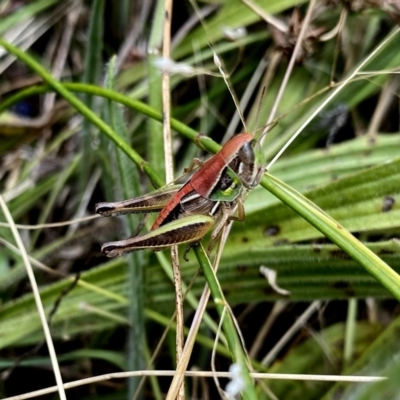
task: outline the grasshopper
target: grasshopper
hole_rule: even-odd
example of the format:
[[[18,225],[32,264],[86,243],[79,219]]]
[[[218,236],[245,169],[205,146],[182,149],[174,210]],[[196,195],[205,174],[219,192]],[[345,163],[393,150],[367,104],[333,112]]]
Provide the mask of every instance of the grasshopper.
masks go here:
[[[200,240],[212,229],[209,249],[219,236],[224,225],[230,220],[243,220],[244,216],[242,197],[245,190],[251,190],[259,183],[264,171],[263,152],[251,133],[242,133],[233,137],[222,147],[220,151],[203,163],[195,158],[188,170],[195,165],[200,166],[188,181],[182,185],[167,186],[166,188],[133,199],[117,202],[105,202],[96,204],[96,212],[104,216],[113,216],[128,213],[150,213],[160,211],[149,233],[119,241],[105,243],[102,247],[102,252],[109,257],[116,257],[137,250],[148,248],[154,250],[160,250],[174,245],[195,243]],[[237,216],[234,214],[237,207]]]

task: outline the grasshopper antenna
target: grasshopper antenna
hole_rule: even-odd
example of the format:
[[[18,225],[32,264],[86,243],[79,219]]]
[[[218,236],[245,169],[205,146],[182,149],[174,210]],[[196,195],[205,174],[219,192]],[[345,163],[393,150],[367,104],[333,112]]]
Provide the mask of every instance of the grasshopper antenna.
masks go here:
[[[212,45],[210,43],[210,47],[213,53],[213,59],[214,63],[217,67],[230,93],[233,100],[241,121],[246,132],[248,131],[244,118],[243,114],[239,105],[239,102],[229,82],[228,77],[223,68],[222,63],[219,57],[216,53]],[[206,32],[208,32],[207,24],[202,17],[199,9],[195,0],[189,0],[193,7],[200,21]],[[225,142],[225,136],[222,142]]]
[[[262,58],[259,63],[257,67],[249,81],[246,88],[241,97],[239,104],[240,109],[244,111],[249,104],[250,100],[253,95],[255,88],[259,86],[259,81],[260,81],[269,62],[268,51],[267,51]],[[227,128],[222,141],[223,143],[233,136],[240,118],[239,119],[239,114],[235,114],[232,118],[230,123]]]
[[[247,128],[244,118],[243,114],[241,111],[237,98],[230,85],[227,77],[222,66],[221,60],[220,59],[214,50],[212,46],[210,46],[211,49],[213,53],[213,57],[214,63],[217,67],[220,73],[223,78],[226,85],[231,95],[234,102],[236,108],[239,114],[241,121],[246,132],[248,131]]]
[[[267,87],[263,86],[261,94],[260,99],[257,110],[256,115],[254,128],[255,132],[257,131],[257,127],[259,119],[261,108],[261,106],[265,96],[266,88]],[[261,135],[260,139],[260,141],[262,137]]]

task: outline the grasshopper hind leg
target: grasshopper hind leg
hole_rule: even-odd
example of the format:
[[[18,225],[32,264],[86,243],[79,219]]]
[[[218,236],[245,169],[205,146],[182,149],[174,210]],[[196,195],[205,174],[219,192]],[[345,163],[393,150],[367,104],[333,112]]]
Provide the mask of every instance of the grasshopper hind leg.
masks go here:
[[[117,257],[134,251],[143,249],[162,250],[173,245],[192,243],[196,243],[200,241],[214,225],[214,220],[211,216],[198,215],[194,215],[175,220],[166,224],[155,230],[151,231],[147,234],[119,241],[105,243],[102,247],[102,252],[109,257]]]

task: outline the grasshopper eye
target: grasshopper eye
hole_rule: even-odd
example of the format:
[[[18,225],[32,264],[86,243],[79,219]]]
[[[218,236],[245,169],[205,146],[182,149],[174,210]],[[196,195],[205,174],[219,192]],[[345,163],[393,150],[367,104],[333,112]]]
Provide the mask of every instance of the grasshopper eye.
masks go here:
[[[238,152],[238,156],[241,162],[249,166],[254,164],[255,160],[255,156],[252,141],[251,142],[247,142],[242,146]]]
[[[250,140],[252,141],[245,142],[239,150],[238,153],[239,166],[238,171],[238,175],[244,186],[249,189],[253,189],[256,185],[257,186],[262,176],[263,172],[262,166],[260,165],[259,154],[262,150],[260,151],[258,142],[255,140]]]

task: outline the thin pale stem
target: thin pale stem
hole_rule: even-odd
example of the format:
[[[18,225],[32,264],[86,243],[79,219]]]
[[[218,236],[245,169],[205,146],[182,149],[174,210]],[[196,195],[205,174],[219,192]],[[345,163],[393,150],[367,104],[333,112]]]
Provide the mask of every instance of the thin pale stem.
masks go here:
[[[322,375],[292,374],[260,373],[254,372],[249,375],[255,379],[263,379],[307,381],[326,382],[365,382],[372,383],[386,380],[386,377],[372,376],[362,376]],[[135,376],[148,376],[169,377],[174,376],[175,372],[166,370],[161,371],[157,370],[154,371],[144,370],[142,371],[135,371],[112,373],[79,380],[64,384],[64,388],[67,389],[95,383],[96,382],[102,382],[113,379],[124,379]],[[2,400],[24,400],[42,396],[46,394],[57,392],[57,386],[50,387],[21,395],[9,397]],[[185,371],[185,377],[200,377],[211,378],[216,376],[220,378],[231,378],[232,374],[228,372],[200,371]]]
[[[265,128],[262,134],[261,145],[266,134],[270,128],[270,124],[275,117],[277,110],[286,88],[291,74],[293,70],[296,59],[300,51],[306,32],[309,27],[310,22],[312,13],[314,8],[316,4],[316,0],[311,0],[304,20],[301,29],[300,33],[295,46],[281,85],[277,96],[274,103]]]
[[[320,306],[320,301],[314,301],[303,313],[286,333],[282,337],[274,347],[270,351],[264,358],[261,363],[265,366],[269,366],[279,352],[287,343],[290,339],[297,331],[303,327],[305,323],[312,314],[317,311]]]
[[[164,71],[162,77],[162,91],[163,113],[163,134],[164,146],[165,170],[166,182],[172,182],[174,178],[172,148],[172,142],[170,120],[170,80],[168,71]],[[182,356],[184,343],[184,325],[182,289],[178,250],[177,246],[171,247],[171,259],[173,271],[176,296],[176,357],[178,365]],[[164,7],[163,36],[163,58],[166,60],[170,59],[171,41],[172,0],[165,0]],[[184,381],[182,378],[177,396],[178,399],[185,399],[184,386]]]
[[[1,195],[0,196],[0,205],[8,223],[10,224],[10,229],[14,237],[21,254],[31,285],[34,298],[41,322],[50,357],[51,362],[56,381],[60,399],[62,400],[66,400],[66,396],[61,375],[60,369],[58,364],[57,357],[51,335],[44,309],[40,296],[34,273],[24,245],[18,231],[13,223],[13,219],[9,210]]]

